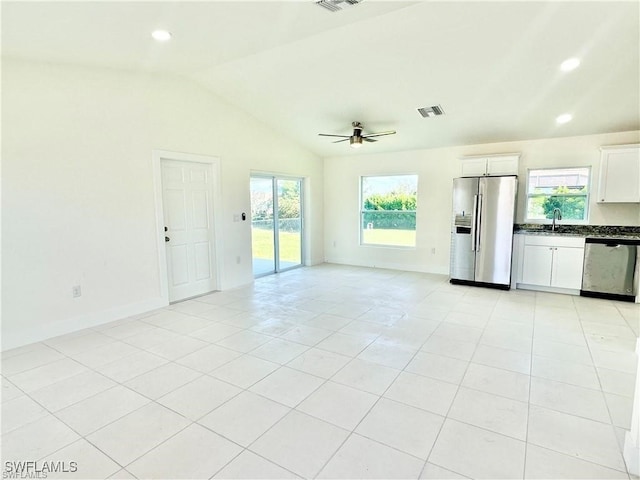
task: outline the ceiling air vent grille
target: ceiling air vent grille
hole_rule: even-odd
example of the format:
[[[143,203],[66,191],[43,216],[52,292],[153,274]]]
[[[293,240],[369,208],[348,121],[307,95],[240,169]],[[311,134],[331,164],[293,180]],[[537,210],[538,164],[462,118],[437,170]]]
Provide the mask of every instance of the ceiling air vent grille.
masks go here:
[[[334,12],[342,10],[343,8],[358,4],[363,0],[320,0],[315,2],[316,4],[330,11]]]
[[[421,116],[425,118],[430,117],[439,116],[444,114],[444,112],[441,106],[439,105],[433,105],[435,106],[425,107],[419,108],[417,109]]]

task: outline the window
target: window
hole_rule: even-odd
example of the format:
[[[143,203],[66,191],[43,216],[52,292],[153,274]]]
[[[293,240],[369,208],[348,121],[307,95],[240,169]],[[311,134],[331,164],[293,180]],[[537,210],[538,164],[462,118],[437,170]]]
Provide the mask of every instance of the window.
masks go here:
[[[391,176],[373,176],[361,177],[361,243],[368,245],[378,245],[411,247],[416,245],[416,231],[417,175],[395,175]]]
[[[529,170],[527,188],[527,220],[540,221],[553,218],[554,209],[560,209],[563,221],[586,222],[588,217],[590,167],[582,168],[565,168]]]

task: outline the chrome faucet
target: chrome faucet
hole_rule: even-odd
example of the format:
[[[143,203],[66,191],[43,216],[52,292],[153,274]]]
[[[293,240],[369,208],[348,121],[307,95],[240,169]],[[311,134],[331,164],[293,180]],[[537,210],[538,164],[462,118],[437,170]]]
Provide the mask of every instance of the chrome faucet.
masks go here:
[[[559,208],[554,208],[553,213],[552,227],[552,231],[553,233],[556,229],[556,220],[562,220],[562,216],[561,212]]]

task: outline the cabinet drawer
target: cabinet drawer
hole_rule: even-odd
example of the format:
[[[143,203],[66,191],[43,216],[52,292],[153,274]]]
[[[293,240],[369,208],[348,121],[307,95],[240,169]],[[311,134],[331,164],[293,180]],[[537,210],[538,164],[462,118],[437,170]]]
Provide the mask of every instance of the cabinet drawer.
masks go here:
[[[574,237],[554,235],[544,236],[546,235],[525,235],[525,245],[534,245],[554,247],[570,247],[583,248],[585,243],[584,237]]]

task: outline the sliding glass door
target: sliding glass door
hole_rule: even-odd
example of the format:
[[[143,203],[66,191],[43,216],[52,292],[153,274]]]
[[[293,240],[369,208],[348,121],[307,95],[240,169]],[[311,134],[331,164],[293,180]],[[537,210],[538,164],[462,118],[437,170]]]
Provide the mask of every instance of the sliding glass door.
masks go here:
[[[254,175],[251,179],[252,247],[254,276],[260,276],[281,271],[300,266],[302,262],[302,232],[303,224],[302,217],[303,203],[302,180],[298,178],[294,178]]]
[[[250,183],[251,197],[252,233],[252,247],[253,269],[254,276],[259,276],[275,272],[275,252],[273,247],[275,239],[274,205],[273,182],[271,178],[257,177],[251,177]]]
[[[279,264],[278,270],[282,270],[301,265],[302,261],[302,219],[301,215],[302,207],[301,184],[301,179],[288,179],[276,178],[275,181],[277,203],[277,236],[276,249],[277,253],[276,257]]]

